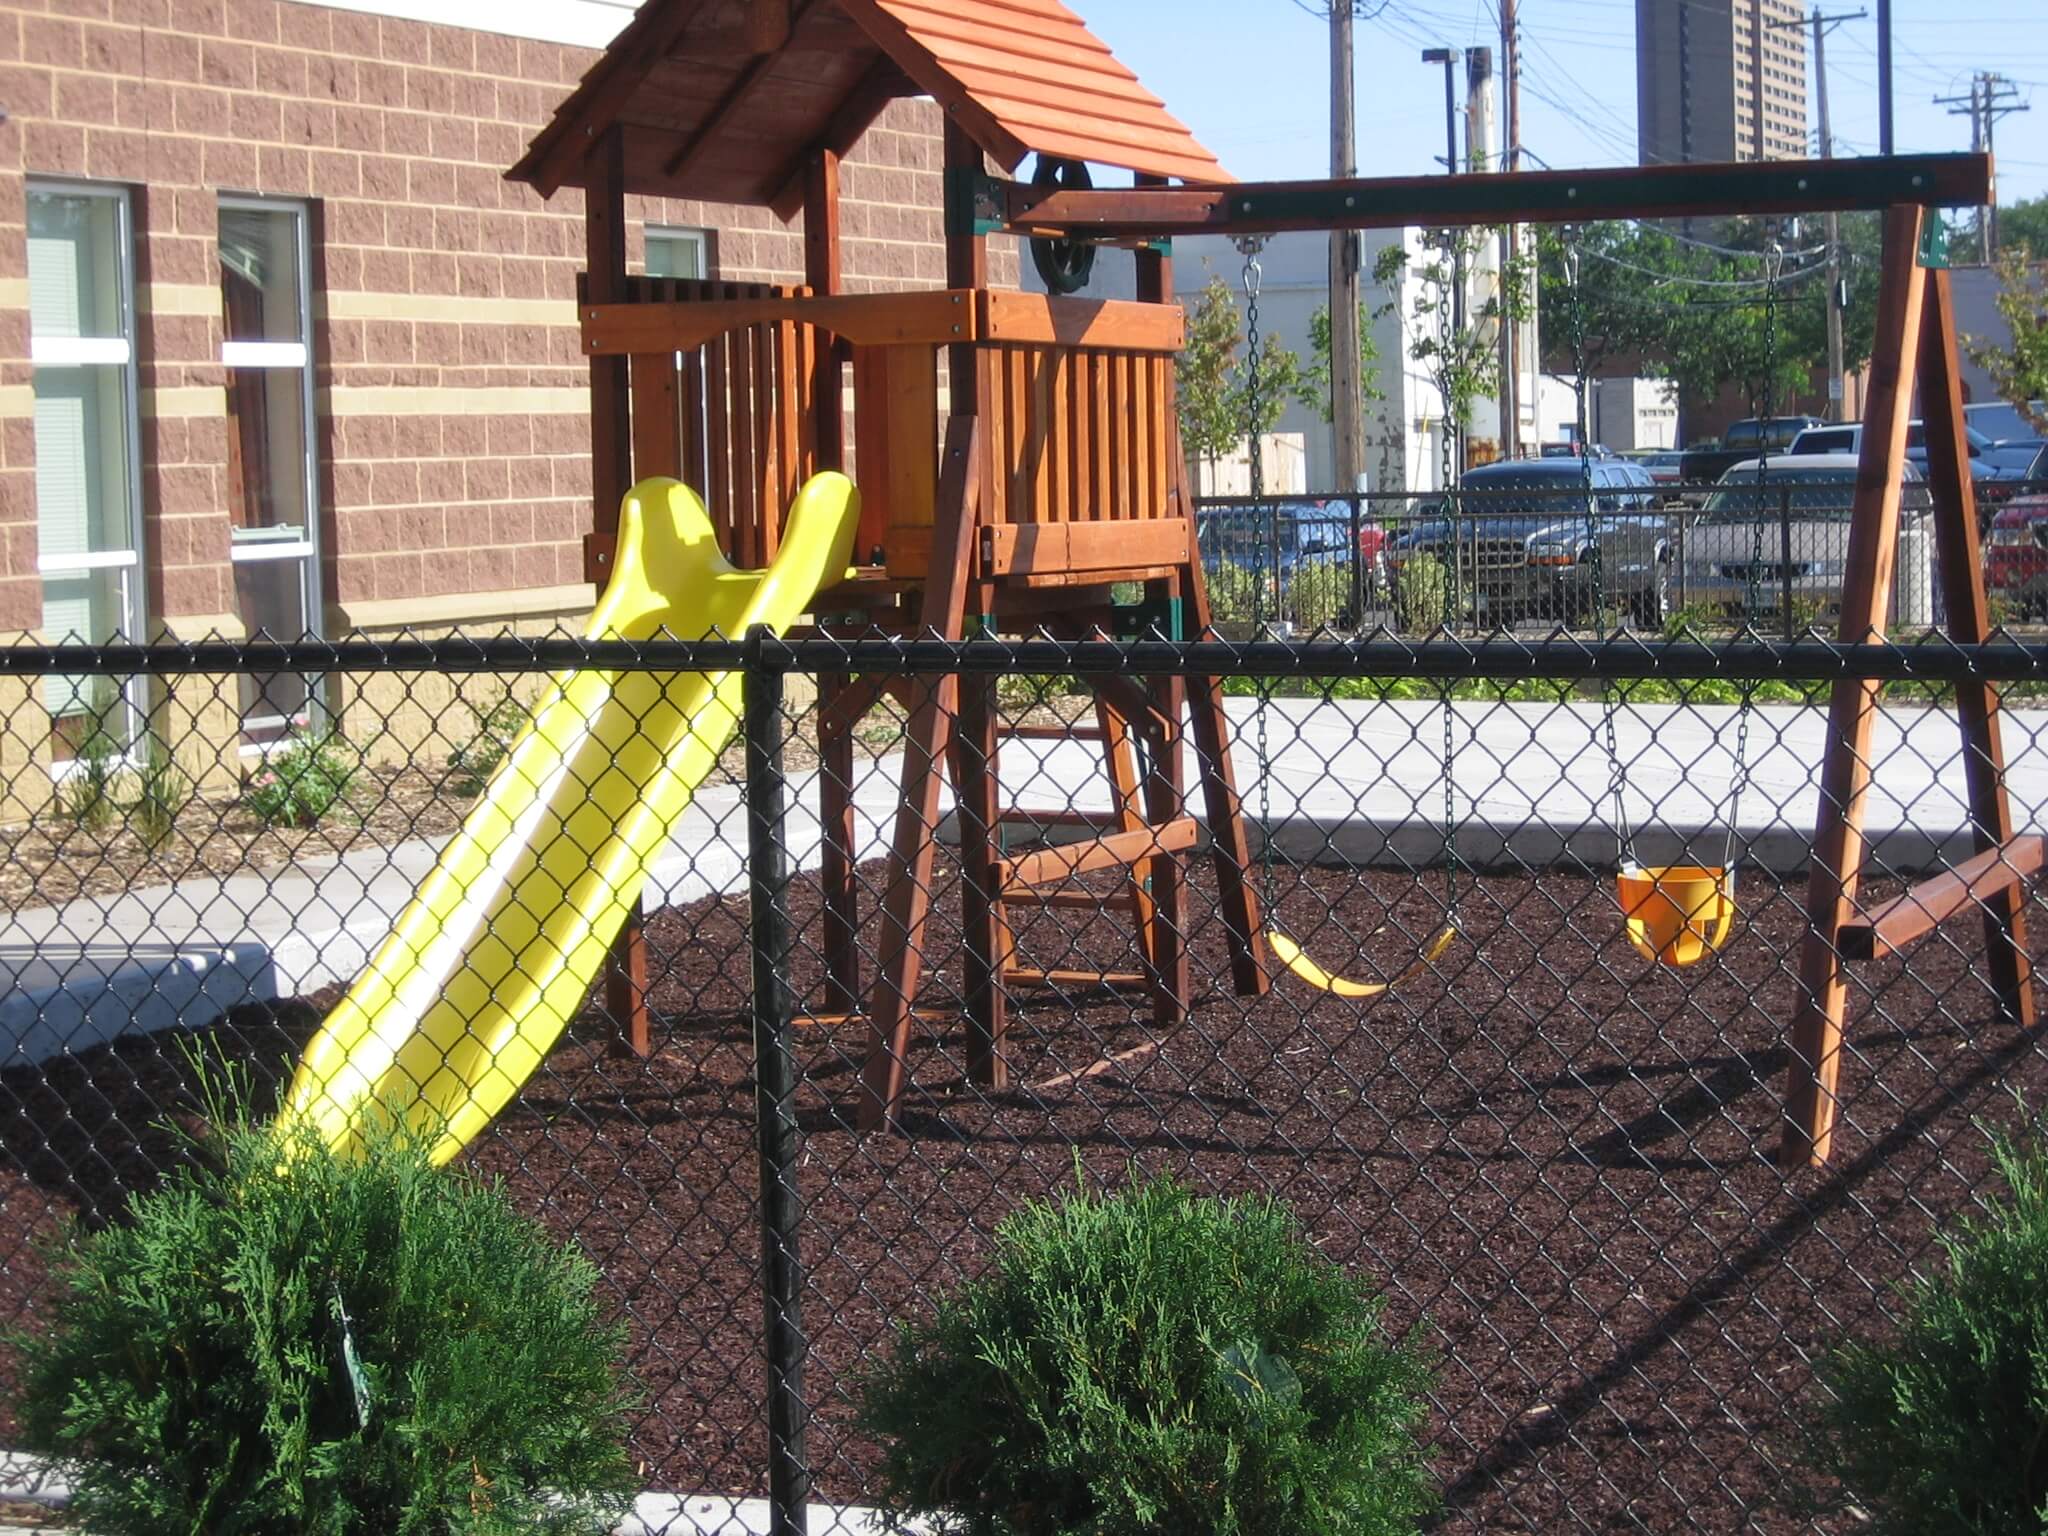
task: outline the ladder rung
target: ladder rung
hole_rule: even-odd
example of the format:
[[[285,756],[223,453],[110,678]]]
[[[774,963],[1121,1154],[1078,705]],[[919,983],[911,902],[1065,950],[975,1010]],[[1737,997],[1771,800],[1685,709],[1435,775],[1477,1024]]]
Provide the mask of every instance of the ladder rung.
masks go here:
[[[1082,891],[1049,891],[1030,889],[1004,895],[1004,904],[1011,906],[1077,910],[1106,910],[1129,912],[1135,907],[1128,890],[1106,893]]]
[[[1011,969],[1002,973],[1005,985],[1074,988],[1094,987],[1110,989],[1151,988],[1152,979],[1142,973],[1071,970]]]
[[[2048,861],[2048,839],[2039,834],[2021,834],[1913,887],[1904,894],[1841,926],[1837,941],[1843,957],[1850,960],[1871,960],[1885,957],[1970,906],[1985,903],[2037,874]]]
[[[996,819],[1003,824],[1032,823],[1048,827],[1071,826],[1122,829],[1124,825],[1122,814],[1112,810],[1051,809],[1037,810],[1021,807],[1008,807],[998,810]]]
[[[1098,725],[1077,724],[1069,726],[1024,724],[1026,725],[1001,725],[996,729],[999,737],[1023,740],[1103,740],[1103,732]]]
[[[1152,858],[1192,848],[1198,840],[1198,826],[1192,817],[1180,817],[1172,821],[1044,849],[997,863],[998,878],[1005,897],[1014,888],[1043,884],[1102,869],[1125,868]]]

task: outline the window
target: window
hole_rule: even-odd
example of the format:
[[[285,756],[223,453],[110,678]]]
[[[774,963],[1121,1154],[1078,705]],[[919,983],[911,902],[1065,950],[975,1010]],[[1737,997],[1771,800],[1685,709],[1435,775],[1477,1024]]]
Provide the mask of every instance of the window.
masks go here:
[[[708,233],[703,230],[649,226],[646,232],[646,276],[658,278],[702,279],[709,276]]]
[[[139,638],[142,632],[141,534],[131,212],[126,190],[95,185],[31,181],[26,191],[39,565],[43,591],[43,628],[51,641],[94,643]],[[59,759],[70,758],[95,737],[125,751],[139,725],[141,698],[105,679],[50,678],[43,684]]]
[[[292,641],[319,634],[321,624],[317,553],[317,464],[315,455],[308,218],[303,204],[223,198],[219,218],[228,414],[228,490],[233,574],[238,612],[248,634]],[[301,674],[244,675],[239,689],[244,739],[257,745],[313,723],[319,679]]]

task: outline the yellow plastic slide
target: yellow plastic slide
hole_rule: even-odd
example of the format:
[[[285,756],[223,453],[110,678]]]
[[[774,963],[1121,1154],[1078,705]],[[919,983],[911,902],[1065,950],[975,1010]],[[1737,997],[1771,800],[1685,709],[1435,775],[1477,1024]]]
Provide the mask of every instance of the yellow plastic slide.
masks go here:
[[[366,1107],[377,1106],[436,1140],[434,1161],[447,1162],[504,1107],[583,1007],[617,932],[639,898],[651,862],[741,721],[740,674],[577,671],[561,673],[391,934],[306,1050],[285,1102],[284,1121],[312,1126],[333,1147],[352,1145]],[[795,500],[776,559],[766,571],[735,571],[719,550],[712,525],[695,494],[674,480],[645,480],[623,502],[613,575],[589,623],[590,640],[740,636],[756,624],[784,630],[847,571],[859,515],[859,493],[845,476],[825,472],[808,481]]]

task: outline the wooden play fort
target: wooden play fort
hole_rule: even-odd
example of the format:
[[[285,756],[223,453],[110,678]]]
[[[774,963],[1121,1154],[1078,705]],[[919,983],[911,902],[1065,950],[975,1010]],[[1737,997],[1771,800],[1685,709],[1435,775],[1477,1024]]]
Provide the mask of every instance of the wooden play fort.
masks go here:
[[[580,185],[587,196],[583,337],[591,361],[596,519],[586,573],[605,579],[620,498],[637,478],[671,474],[698,486],[736,564],[765,564],[791,493],[815,469],[850,467],[862,487],[861,572],[832,591],[820,624],[852,633],[1109,632],[1112,583],[1142,583],[1144,622],[1192,634],[1209,617],[1172,401],[1172,368],[1184,331],[1164,251],[1136,249],[1135,302],[1103,302],[991,289],[987,231],[956,217],[945,231],[946,286],[923,291],[847,294],[841,254],[839,162],[894,98],[929,94],[945,107],[944,175],[960,186],[1029,155],[1122,167],[1147,181],[1227,179],[1216,162],[1067,10],[1049,0],[649,1],[510,174],[547,192]],[[1108,679],[1098,687],[1094,720],[1114,809],[1031,819],[1088,822],[1083,840],[1004,858],[997,763],[1005,737],[990,680],[825,676],[820,685],[826,1007],[868,1022],[862,1124],[891,1125],[900,1111],[922,967],[944,771],[953,774],[961,827],[969,1070],[979,1083],[1003,1084],[1006,994],[1029,985],[1105,986],[1145,994],[1160,1025],[1178,1022],[1189,1000],[1185,863],[1198,841],[1191,791],[1206,811],[1238,988],[1256,994],[1268,984],[1254,945],[1259,924],[1219,682],[1201,678]],[[625,198],[635,193],[754,204],[805,217],[805,283],[792,287],[636,278],[626,274]],[[853,726],[887,693],[909,711],[904,776],[871,978],[861,976],[856,926]],[[1105,902],[1069,882],[1102,869],[1129,872],[1123,896],[1143,969],[1102,975],[1020,969],[1008,936],[1011,907]],[[648,1050],[644,941],[633,924],[620,943],[606,1001],[638,1052]],[[1188,785],[1184,731],[1194,735],[1195,786]]]
[[[1178,232],[1254,236],[1282,231],[1886,210],[1884,271],[1845,582],[1843,639],[1883,638],[1908,424],[1919,391],[1950,634],[1974,642],[1989,632],[1959,389],[1952,301],[1928,210],[1981,204],[1990,192],[1988,156],[1929,156],[1321,182],[1237,184],[1058,0],[649,0],[509,174],[542,190],[584,189],[588,254],[580,319],[590,365],[596,519],[586,574],[606,579],[622,494],[639,477],[673,475],[699,487],[736,564],[767,564],[793,490],[816,469],[851,468],[863,492],[859,572],[820,603],[826,632],[1091,634],[1129,621],[1192,637],[1210,618],[1173,408],[1173,359],[1184,338],[1166,242]],[[968,1071],[981,1084],[1005,1082],[1005,998],[1026,986],[1110,987],[1146,997],[1162,1035],[1190,1005],[1187,872],[1202,807],[1238,992],[1265,992],[1275,949],[1263,940],[1219,680],[1204,676],[1103,679],[1087,735],[1100,743],[1112,810],[1030,818],[1067,824],[1082,840],[1008,856],[997,763],[1006,738],[989,678],[835,676],[820,679],[824,1008],[867,1028],[860,1121],[871,1130],[899,1123],[919,997],[944,774],[953,779],[960,825]],[[2015,831],[2006,796],[1996,688],[1977,682],[1957,689],[1976,856],[1873,912],[1857,901],[1877,684],[1836,683],[1816,842],[1783,1153],[1794,1164],[1829,1156],[1851,962],[1882,955],[1967,911],[1982,917],[1999,1009],[2026,1027],[2036,1018],[2021,909],[2048,843]],[[840,161],[894,99],[929,95],[944,111],[944,286],[849,294],[841,258]],[[633,193],[752,205],[804,219],[805,280],[794,286],[641,279],[626,272],[626,198]],[[870,977],[857,964],[853,728],[886,695],[908,711],[903,774]],[[1121,909],[1143,967],[1127,973],[1033,972],[1016,964],[1009,911],[1030,905]],[[1115,303],[991,288],[991,234],[1025,236],[1053,294],[1073,291],[1099,248],[1131,252],[1135,299]],[[616,947],[606,1001],[634,1050],[649,1050],[644,942],[634,922]],[[1134,173],[1135,186],[1094,189],[1085,162]],[[1121,873],[1120,895],[1074,887],[1074,876]],[[1144,604],[1118,612],[1113,583],[1138,583]],[[994,175],[1030,155],[1038,162],[1028,185]]]

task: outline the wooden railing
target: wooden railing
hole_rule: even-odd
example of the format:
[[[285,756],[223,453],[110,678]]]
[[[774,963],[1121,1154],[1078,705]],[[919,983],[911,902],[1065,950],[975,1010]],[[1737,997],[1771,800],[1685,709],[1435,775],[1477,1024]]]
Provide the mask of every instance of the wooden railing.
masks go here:
[[[772,558],[783,512],[797,484],[820,465],[846,464],[861,485],[864,506],[860,554],[883,549],[892,576],[922,579],[928,565],[943,409],[942,363],[952,348],[966,348],[976,370],[987,465],[982,521],[987,525],[1122,524],[1185,516],[1172,502],[1172,359],[1183,338],[1178,306],[1086,301],[969,289],[822,298],[800,288],[635,278],[626,303],[583,307],[585,351],[630,357],[633,475],[674,474],[699,488],[734,562],[756,566]],[[1104,559],[1130,541],[1079,536],[991,540],[978,546],[991,574],[1047,575],[1064,564]],[[850,442],[839,399],[842,361],[851,363]]]

